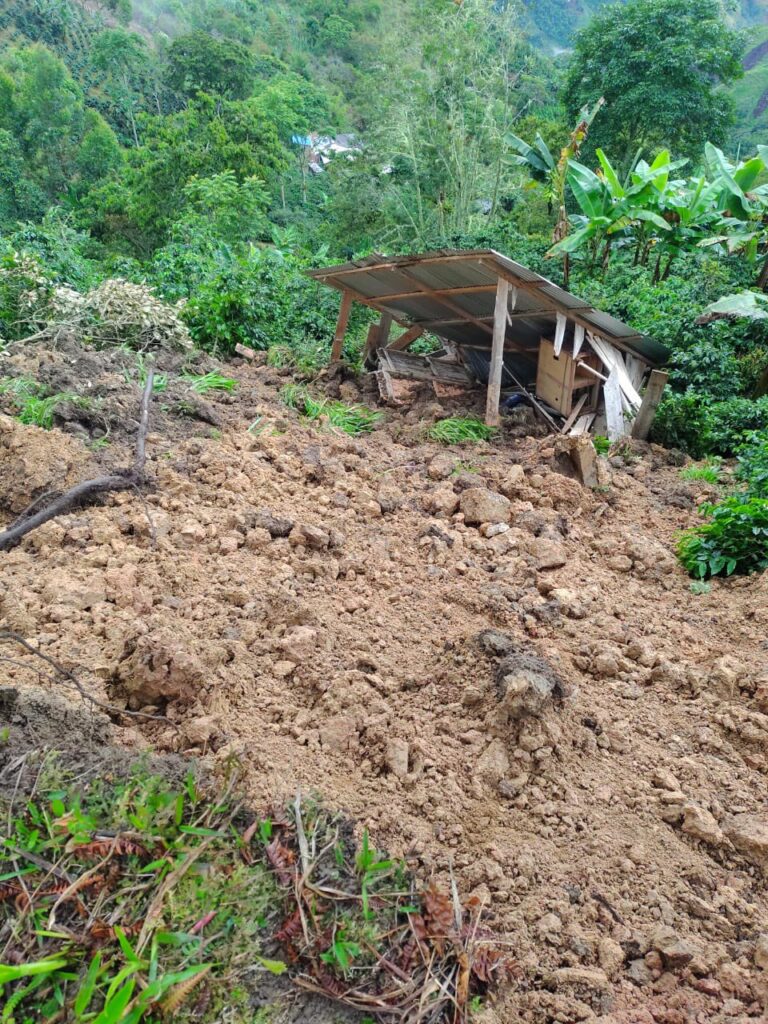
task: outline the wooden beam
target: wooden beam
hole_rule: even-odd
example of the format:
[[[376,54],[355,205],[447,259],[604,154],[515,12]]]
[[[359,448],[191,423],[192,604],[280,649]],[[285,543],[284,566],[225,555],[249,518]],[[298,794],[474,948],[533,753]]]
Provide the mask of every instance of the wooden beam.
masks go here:
[[[412,319],[404,317],[399,311],[389,309],[374,299],[372,299],[335,279],[330,278],[323,282],[329,286],[337,288],[340,292],[349,292],[357,302],[368,306],[376,310],[381,313],[386,313],[392,316],[393,320],[406,328],[412,327]]]
[[[482,293],[494,293],[496,289],[496,284],[489,284],[487,285],[460,286],[445,288],[434,289],[434,295],[452,295]],[[377,301],[385,302],[395,299],[399,299],[413,297],[418,297],[419,291],[409,291],[376,296]]]
[[[348,275],[394,269],[401,270],[406,267],[439,263],[462,261],[471,261],[480,257],[480,253],[476,250],[471,250],[466,252],[453,255],[438,255],[430,257],[423,257],[415,256],[402,262],[390,260],[380,263],[373,263],[358,267],[343,269],[339,266],[331,267],[315,271],[306,272],[314,278],[322,280],[327,274],[335,276],[339,274]]]
[[[498,426],[500,422],[500,413],[499,406],[504,356],[504,345],[507,323],[507,307],[509,284],[505,278],[499,277],[497,285],[493,334],[493,341],[487,393],[485,421],[488,426]]]
[[[350,291],[346,290],[342,294],[341,304],[332,346],[331,355],[331,362],[336,362],[340,360],[345,336],[352,304],[353,297]]]
[[[493,337],[494,331],[490,326],[471,314],[467,312],[447,297],[436,293],[427,286],[422,284],[414,275],[407,271],[399,270],[402,275],[416,284],[420,292],[440,303],[460,316],[463,322],[470,322],[478,326]]]
[[[652,370],[648,384],[630,435],[634,438],[644,440],[648,437],[654,417],[668,379],[669,374],[664,371]]]
[[[397,351],[404,351],[425,332],[425,328],[420,325],[414,325],[393,341],[386,346],[389,349]]]

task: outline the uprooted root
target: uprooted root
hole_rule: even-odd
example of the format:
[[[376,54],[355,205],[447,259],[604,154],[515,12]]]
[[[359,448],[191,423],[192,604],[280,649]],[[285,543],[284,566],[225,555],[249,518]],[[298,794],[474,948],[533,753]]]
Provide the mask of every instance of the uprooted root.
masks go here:
[[[516,974],[516,963],[500,949],[491,932],[481,925],[483,907],[476,901],[463,908],[454,883],[449,892],[433,882],[419,892],[403,863],[386,859],[370,847],[366,832],[356,853],[347,822],[297,798],[290,813],[261,824],[267,858],[284,893],[286,917],[276,936],[292,966],[295,984],[386,1020],[412,1024],[461,1024],[468,1020],[474,997],[482,995],[495,980]]]

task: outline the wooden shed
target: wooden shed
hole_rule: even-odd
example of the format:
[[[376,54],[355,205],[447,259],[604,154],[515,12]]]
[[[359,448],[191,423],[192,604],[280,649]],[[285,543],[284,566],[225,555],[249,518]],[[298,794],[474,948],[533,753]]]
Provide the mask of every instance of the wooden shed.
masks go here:
[[[330,358],[339,360],[352,303],[359,302],[381,313],[380,321],[370,329],[365,355],[380,377],[385,392],[392,376],[468,386],[487,385],[486,423],[499,423],[502,392],[523,392],[554,429],[579,432],[588,431],[598,416],[605,416],[607,432],[612,439],[630,432],[645,437],[667,376],[654,369],[669,357],[666,348],[521,264],[493,250],[442,250],[425,254],[388,257],[377,254],[350,263],[307,271],[310,277],[342,292],[341,307]],[[425,356],[412,355],[408,350],[426,332],[443,342],[443,349]]]

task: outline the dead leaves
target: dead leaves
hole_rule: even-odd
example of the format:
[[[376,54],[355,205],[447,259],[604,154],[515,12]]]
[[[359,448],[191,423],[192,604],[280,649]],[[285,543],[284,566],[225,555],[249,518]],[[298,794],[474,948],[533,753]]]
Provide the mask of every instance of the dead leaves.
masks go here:
[[[280,884],[284,886],[288,886],[293,884],[296,872],[295,866],[296,856],[295,852],[281,843],[277,837],[265,847],[266,856],[275,873]]]

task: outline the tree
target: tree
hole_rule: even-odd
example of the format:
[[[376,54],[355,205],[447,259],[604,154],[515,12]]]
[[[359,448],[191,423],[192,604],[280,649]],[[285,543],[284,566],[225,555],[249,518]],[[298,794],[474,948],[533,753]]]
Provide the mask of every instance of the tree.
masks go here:
[[[733,102],[722,87],[744,74],[741,63],[744,45],[741,35],[728,29],[724,21],[720,0],[630,0],[624,5],[610,5],[577,35],[562,94],[570,116],[575,117],[580,107],[603,94],[607,104],[590,136],[590,153],[598,146],[611,153],[625,171],[639,147],[651,155],[662,148],[673,148],[680,156],[699,157],[706,140],[722,145],[734,118]]]
[[[63,62],[44,46],[35,45],[28,48],[10,51],[6,59],[6,74],[0,74],[0,124],[15,138],[24,166],[23,179],[31,181],[52,201],[78,196],[86,185],[115,166],[120,160],[119,147],[113,132],[98,112],[86,108],[82,91],[72,78]]]
[[[176,38],[169,48],[165,78],[167,86],[179,96],[190,98],[201,92],[213,93],[232,99],[244,99],[251,91],[255,74],[254,60],[248,49],[240,43],[226,39],[218,39],[201,30]]]
[[[227,102],[202,93],[183,110],[164,117],[145,117],[142,122],[143,144],[130,153],[128,168],[121,187],[124,212],[132,224],[144,234],[139,250],[150,251],[165,240],[171,226],[185,210],[185,188],[193,178],[208,178],[230,172],[234,181],[241,183],[253,178],[273,183],[276,173],[287,167],[287,153],[280,144],[274,124],[262,114],[254,100]],[[108,192],[112,217],[115,212],[116,190]]]
[[[119,128],[124,136],[129,137],[135,146],[139,145],[137,115],[146,106],[147,86],[145,72],[150,60],[150,55],[143,39],[135,33],[120,28],[103,31],[95,38],[91,54],[92,66],[104,75],[103,89],[116,113],[114,120],[120,122]]]

